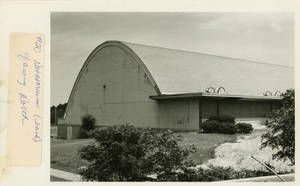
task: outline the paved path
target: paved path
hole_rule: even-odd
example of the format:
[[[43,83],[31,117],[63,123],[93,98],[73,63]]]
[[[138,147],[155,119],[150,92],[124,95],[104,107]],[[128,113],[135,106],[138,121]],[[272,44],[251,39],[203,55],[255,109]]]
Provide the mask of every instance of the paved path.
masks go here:
[[[77,181],[81,181],[81,176],[76,174],[60,170],[51,168],[50,173],[50,175],[55,177],[71,181],[75,182]]]
[[[220,181],[223,182],[281,182],[281,180],[276,176],[264,176],[262,177],[258,177],[250,178],[240,179],[232,180]],[[284,175],[280,175],[280,177],[284,179],[287,182],[294,182],[295,180],[295,175],[293,174],[286,174]]]

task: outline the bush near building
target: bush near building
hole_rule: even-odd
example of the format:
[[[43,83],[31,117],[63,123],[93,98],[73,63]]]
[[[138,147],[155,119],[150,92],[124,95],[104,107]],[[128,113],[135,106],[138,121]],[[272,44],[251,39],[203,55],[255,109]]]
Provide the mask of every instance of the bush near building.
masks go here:
[[[209,117],[207,121],[206,121],[202,124],[202,128],[205,133],[214,133],[233,134],[240,133],[247,134],[252,132],[253,130],[253,128],[251,124],[243,123],[239,123],[235,124],[235,118],[231,116],[213,116]]]
[[[82,124],[80,128],[80,137],[83,138],[87,138],[91,137],[94,131],[95,127],[95,119],[92,115],[88,114],[86,115],[81,118]]]
[[[251,124],[245,123],[237,123],[235,126],[237,130],[237,133],[247,134],[253,132],[253,128]]]
[[[228,122],[221,122],[213,120],[207,120],[202,124],[202,128],[205,133],[218,133],[231,134],[235,134],[237,132],[235,127],[234,123]]]
[[[221,115],[217,116],[211,116],[207,119],[211,121],[213,121],[211,120],[217,121],[221,123],[225,122],[228,123],[235,123],[235,117],[231,116]]]

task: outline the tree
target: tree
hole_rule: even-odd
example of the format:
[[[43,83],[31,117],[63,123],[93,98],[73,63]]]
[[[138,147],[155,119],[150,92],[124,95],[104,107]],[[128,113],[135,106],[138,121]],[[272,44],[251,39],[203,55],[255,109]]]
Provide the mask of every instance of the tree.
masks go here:
[[[268,130],[267,134],[262,135],[262,143],[261,148],[269,146],[273,149],[278,149],[278,152],[275,154],[273,154],[273,159],[281,159],[285,161],[289,159],[294,166],[295,162],[295,93],[294,89],[289,89],[285,93],[281,95],[283,97],[279,105],[279,109],[275,111],[270,114],[270,122],[266,123]]]
[[[140,181],[153,180],[147,175],[156,174],[158,179],[162,181],[176,175],[178,170],[182,170],[186,167],[191,165],[193,163],[186,160],[187,156],[194,151],[194,148],[182,149],[178,144],[179,137],[174,136],[170,131],[168,131],[161,133],[155,133],[153,129],[138,128],[131,125],[122,125],[120,126],[107,127],[94,133],[95,143],[91,144],[80,149],[79,154],[81,159],[87,160],[89,164],[87,168],[80,171],[81,176],[88,181]]]
[[[63,118],[64,116],[65,111],[67,106],[67,103],[63,103],[65,104],[60,104],[56,106],[54,105],[52,106],[50,110],[51,112],[50,111],[51,115],[51,124],[56,124],[58,118]]]
[[[51,125],[56,123],[56,118],[55,113],[56,115],[55,111],[56,113],[56,107],[53,105],[51,108]]]
[[[56,107],[57,111],[57,118],[63,118],[64,116],[65,111],[67,106],[67,103],[63,103],[65,104],[60,104]]]

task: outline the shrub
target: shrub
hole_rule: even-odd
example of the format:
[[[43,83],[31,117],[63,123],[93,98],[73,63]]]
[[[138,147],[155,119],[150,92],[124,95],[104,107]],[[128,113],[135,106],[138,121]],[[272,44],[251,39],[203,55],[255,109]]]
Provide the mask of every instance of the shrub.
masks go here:
[[[228,122],[223,122],[225,123],[221,123],[221,127],[217,130],[219,130],[219,133],[230,134],[235,134],[237,132],[235,127],[234,123]]]
[[[202,128],[205,133],[218,133],[231,134],[240,133],[247,134],[252,132],[253,130],[253,128],[251,124],[243,123],[237,123],[235,126],[235,118],[231,116],[213,116],[209,117],[207,121],[206,121],[202,124]]]
[[[183,150],[177,143],[182,139],[173,135],[169,130],[162,133],[154,133],[151,129],[139,128],[127,124],[125,125],[109,127],[95,132],[94,135],[95,142],[80,149],[79,154],[81,159],[87,160],[89,164],[87,168],[80,171],[80,173],[84,180],[91,181],[149,181],[154,179],[147,176],[156,173],[157,175],[157,179],[164,180],[171,179],[172,175],[176,175],[176,170],[183,169],[194,164],[190,161],[186,161],[187,156],[196,150],[192,147]]]
[[[267,133],[262,135],[262,143],[261,147],[263,148],[269,146],[273,149],[278,149],[277,153],[273,155],[273,159],[290,160],[292,164],[295,164],[295,93],[294,89],[289,89],[285,93],[281,95],[283,97],[281,101],[279,109],[271,113],[269,116],[270,119],[266,125],[269,130]]]
[[[254,177],[273,175],[274,174],[270,172],[262,169],[263,170],[244,170],[236,171],[233,169],[229,167],[217,167],[211,166],[207,169],[200,168],[198,169],[193,169],[189,168],[185,169],[182,171],[178,172],[176,176],[174,175],[167,181],[198,181],[205,182],[218,181],[225,180],[238,179]],[[156,181],[160,181],[162,180],[158,180]]]
[[[247,134],[253,132],[253,128],[251,124],[243,123],[237,123],[235,126],[237,130],[237,133]]]
[[[94,132],[94,130],[92,130],[88,131],[82,128],[80,128],[79,135],[79,136],[81,139],[90,138],[93,136]]]
[[[212,133],[216,132],[216,128],[221,124],[217,121],[211,120],[206,120],[203,124],[202,122],[202,126],[203,132],[208,133]]]
[[[95,128],[95,119],[92,115],[88,114],[86,115],[81,118],[82,124],[80,128],[80,137],[83,138],[88,138],[92,136],[93,131]]]
[[[231,134],[235,134],[237,132],[235,127],[234,123],[228,122],[222,122],[222,123],[218,121],[212,120],[207,120],[202,124],[202,128],[205,133],[218,133]]]
[[[228,123],[235,123],[235,118],[232,116],[211,116],[207,119],[210,120],[212,120],[217,121],[221,123],[225,122]]]
[[[82,124],[82,126],[81,127],[86,130],[89,131],[95,129],[95,118],[90,114],[88,114],[86,115],[81,118]]]

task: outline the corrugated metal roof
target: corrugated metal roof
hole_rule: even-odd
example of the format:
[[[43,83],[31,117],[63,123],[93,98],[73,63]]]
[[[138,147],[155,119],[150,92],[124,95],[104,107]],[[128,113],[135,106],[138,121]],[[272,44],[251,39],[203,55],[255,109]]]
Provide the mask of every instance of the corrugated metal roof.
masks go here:
[[[276,65],[240,59],[231,58],[212,55],[178,50],[143,45],[125,42],[122,42],[126,45],[137,54],[137,55],[145,65],[154,79],[162,95],[163,94],[175,94],[190,93],[205,92],[206,89],[210,87],[224,87],[229,95],[263,96],[263,92],[267,90],[274,92],[277,90],[282,92],[290,88],[294,88],[294,68],[286,66]]]

